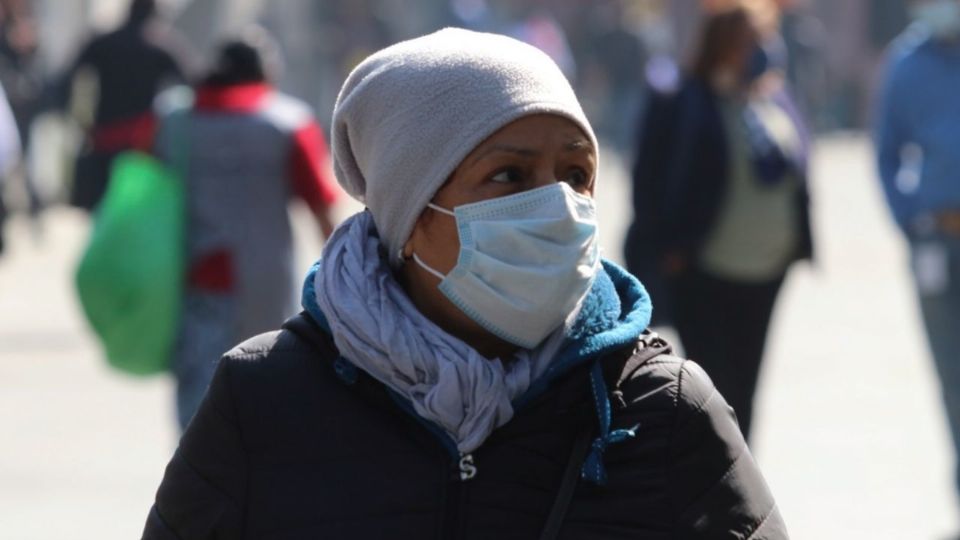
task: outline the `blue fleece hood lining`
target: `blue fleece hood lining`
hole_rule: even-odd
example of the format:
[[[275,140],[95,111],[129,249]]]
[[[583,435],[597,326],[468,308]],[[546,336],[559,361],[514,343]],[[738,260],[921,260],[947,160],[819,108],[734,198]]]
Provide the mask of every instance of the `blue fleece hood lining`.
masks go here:
[[[513,403],[518,410],[543,393],[555,379],[586,362],[635,343],[639,337],[649,325],[652,315],[652,301],[642,284],[624,269],[609,261],[603,260],[603,271],[599,273],[590,292],[585,300],[580,313],[569,334],[569,341],[561,350],[552,366],[547,371],[526,393]]]

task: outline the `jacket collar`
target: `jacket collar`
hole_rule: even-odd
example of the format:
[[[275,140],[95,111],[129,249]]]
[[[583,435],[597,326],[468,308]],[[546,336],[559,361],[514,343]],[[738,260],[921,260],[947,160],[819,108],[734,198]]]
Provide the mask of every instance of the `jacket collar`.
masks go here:
[[[259,108],[263,99],[272,89],[268,83],[248,83],[222,86],[204,85],[197,88],[194,108],[199,111],[212,112],[252,112]]]

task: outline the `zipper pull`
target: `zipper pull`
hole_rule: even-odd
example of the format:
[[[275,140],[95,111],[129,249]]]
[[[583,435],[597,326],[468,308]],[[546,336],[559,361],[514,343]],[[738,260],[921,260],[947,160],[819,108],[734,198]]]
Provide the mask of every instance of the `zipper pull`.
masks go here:
[[[473,454],[461,454],[459,462],[459,475],[461,481],[466,481],[475,477],[477,473],[477,468],[474,462]]]

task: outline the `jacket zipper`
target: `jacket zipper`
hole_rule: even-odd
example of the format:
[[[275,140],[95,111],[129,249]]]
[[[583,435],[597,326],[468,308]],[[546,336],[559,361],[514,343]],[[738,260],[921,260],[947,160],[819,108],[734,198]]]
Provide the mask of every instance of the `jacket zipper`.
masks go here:
[[[451,438],[444,432],[434,424],[420,417],[404,399],[391,390],[388,390],[391,396],[401,409],[423,426],[431,433],[438,438],[440,442],[449,453],[453,463],[456,467],[455,475],[459,480],[464,481],[471,480],[476,476],[478,469],[472,453],[463,453],[459,451]]]
[[[461,453],[451,438],[437,426],[417,415],[410,404],[398,394],[387,388],[389,394],[400,408],[436,437],[449,454],[451,459],[450,464],[444,469],[447,478],[445,489],[444,513],[441,538],[445,540],[457,538],[462,512],[462,496],[463,484],[476,476],[478,469],[472,453]]]
[[[472,453],[462,454],[461,452],[458,464],[459,471],[459,479],[462,481],[470,480],[476,476],[477,470]]]
[[[436,425],[424,419],[418,415],[407,401],[393,390],[387,388],[388,393],[394,401],[401,409],[435,436],[450,455],[453,462],[458,463],[463,456],[459,451],[451,438]]]
[[[461,454],[459,461],[455,462],[446,485],[444,516],[441,538],[445,540],[459,538],[464,505],[464,492],[468,486],[464,484],[476,475],[477,469],[471,453]]]
[[[443,521],[441,534],[440,538],[444,540],[450,540],[458,538],[462,511],[462,492],[464,488],[464,481],[461,480],[463,473],[458,464],[453,469],[446,484]]]

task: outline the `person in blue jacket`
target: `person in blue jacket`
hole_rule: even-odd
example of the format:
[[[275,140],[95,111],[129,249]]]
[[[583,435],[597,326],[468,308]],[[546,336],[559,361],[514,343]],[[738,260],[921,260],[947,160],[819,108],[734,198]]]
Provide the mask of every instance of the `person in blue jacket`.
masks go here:
[[[960,453],[960,335],[960,223],[960,79],[960,3],[956,0],[932,0],[913,3],[916,22],[892,45],[876,118],[876,143],[879,174],[889,207],[897,224],[907,238],[910,248],[915,285],[930,347],[940,379],[946,413],[956,453]],[[955,482],[960,486],[959,473]]]
[[[145,528],[144,539],[326,538],[471,539],[587,538],[784,539],[788,536],[775,502],[738,429],[733,414],[700,367],[670,355],[667,343],[647,331],[652,305],[640,282],[599,255],[594,191],[599,188],[597,139],[562,71],[542,51],[505,36],[447,29],[378,51],[359,64],[344,83],[334,110],[331,140],[337,181],[367,207],[337,227],[305,282],[302,313],[275,331],[242,344],[222,358],[207,394],[167,468]]]

